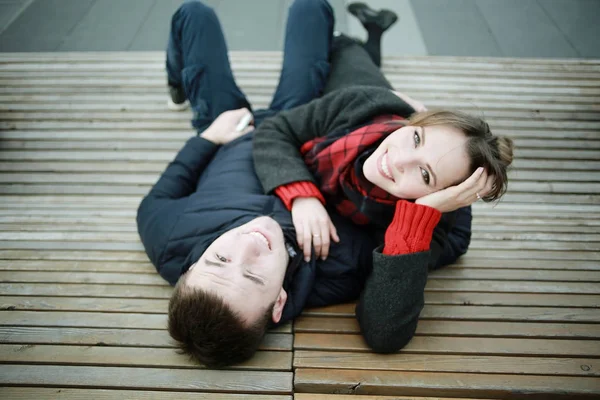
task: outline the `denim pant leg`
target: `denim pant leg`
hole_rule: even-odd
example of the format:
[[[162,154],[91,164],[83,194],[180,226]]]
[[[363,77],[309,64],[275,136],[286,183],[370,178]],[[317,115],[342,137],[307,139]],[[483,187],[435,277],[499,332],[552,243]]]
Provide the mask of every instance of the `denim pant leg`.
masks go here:
[[[283,65],[278,86],[269,109],[273,112],[289,109],[308,102],[322,94],[329,72],[329,58],[334,22],[334,12],[327,0],[295,0],[289,10],[286,28]]]
[[[194,112],[193,126],[199,130],[204,129],[218,116],[225,111],[250,106],[244,94],[238,87],[234,79],[229,62],[227,46],[218,18],[212,9],[198,1],[191,1],[183,4],[175,13],[172,18],[170,36],[167,51],[167,71],[169,84],[183,87]]]
[[[379,67],[376,66],[362,45],[352,39],[342,35],[334,38],[331,54],[331,71],[324,92],[326,94],[333,91],[352,86],[361,85],[382,87],[392,89],[392,86],[382,73]]]

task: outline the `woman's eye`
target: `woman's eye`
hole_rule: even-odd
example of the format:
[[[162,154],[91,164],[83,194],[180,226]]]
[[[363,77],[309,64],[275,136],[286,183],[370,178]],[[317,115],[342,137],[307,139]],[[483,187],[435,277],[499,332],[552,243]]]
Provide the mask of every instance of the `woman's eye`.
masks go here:
[[[421,142],[421,139],[417,131],[415,131],[414,136],[415,149],[416,148],[417,148]]]
[[[430,179],[429,173],[425,169],[421,169],[421,173],[424,181],[426,185],[429,185]]]
[[[215,255],[216,259],[222,262],[227,262],[227,258],[222,256],[217,253],[215,253]]]

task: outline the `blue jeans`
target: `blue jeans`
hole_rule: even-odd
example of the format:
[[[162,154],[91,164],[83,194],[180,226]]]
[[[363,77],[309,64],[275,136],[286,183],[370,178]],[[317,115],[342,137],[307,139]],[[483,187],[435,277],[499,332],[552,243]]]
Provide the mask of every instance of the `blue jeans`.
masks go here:
[[[172,17],[166,64],[169,85],[183,87],[194,113],[193,126],[199,131],[206,129],[216,117],[225,111],[245,107],[252,109],[244,94],[236,84],[230,66],[227,47],[218,18],[212,9],[198,1],[192,1],[183,4]],[[259,110],[254,113],[256,126],[261,120],[282,110],[289,109],[308,102],[321,94],[325,85],[330,68],[328,59],[331,45],[334,22],[333,10],[326,0],[296,0],[289,9],[285,37],[284,58],[279,83],[268,110]]]

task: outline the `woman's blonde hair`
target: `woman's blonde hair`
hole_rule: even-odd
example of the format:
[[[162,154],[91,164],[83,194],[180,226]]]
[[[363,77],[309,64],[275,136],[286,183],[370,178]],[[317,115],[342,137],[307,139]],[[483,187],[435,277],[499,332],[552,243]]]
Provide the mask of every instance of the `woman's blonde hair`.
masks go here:
[[[490,193],[483,197],[484,201],[493,201],[498,199],[506,192],[508,183],[507,171],[513,160],[513,142],[509,137],[493,135],[488,124],[480,118],[462,112],[450,111],[426,111],[413,114],[409,119],[409,125],[426,127],[424,126],[443,125],[453,127],[463,132],[467,138],[466,146],[467,154],[470,160],[469,175],[473,173],[478,167],[484,167],[489,175],[494,176],[494,184]]]

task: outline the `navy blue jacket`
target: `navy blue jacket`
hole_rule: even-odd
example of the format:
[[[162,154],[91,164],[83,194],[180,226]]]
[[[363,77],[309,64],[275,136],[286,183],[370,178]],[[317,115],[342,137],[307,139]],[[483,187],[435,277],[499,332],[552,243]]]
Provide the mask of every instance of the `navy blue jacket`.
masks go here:
[[[200,137],[190,138],[139,206],[137,217],[138,231],[148,256],[162,277],[173,285],[188,268],[199,259],[205,250],[218,236],[259,216],[270,215],[281,225],[287,238],[296,245],[293,225],[290,213],[276,196],[265,194],[254,170],[252,155],[252,132],[224,146],[218,146]],[[341,241],[340,245],[332,243],[328,259],[307,262],[301,261],[298,267],[286,275],[284,285],[288,298],[280,323],[288,321],[299,315],[304,307],[327,305],[357,299],[372,268],[372,249],[376,246],[370,235],[344,218],[331,212],[331,217],[337,228]]]

